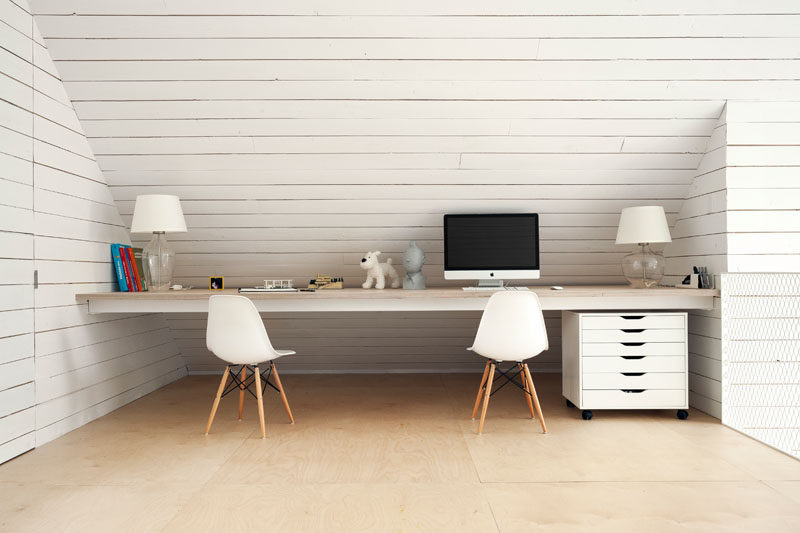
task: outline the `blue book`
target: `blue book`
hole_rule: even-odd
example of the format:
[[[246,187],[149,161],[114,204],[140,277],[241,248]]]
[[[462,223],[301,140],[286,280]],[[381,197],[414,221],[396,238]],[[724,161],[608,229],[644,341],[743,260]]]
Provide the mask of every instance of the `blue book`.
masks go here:
[[[112,260],[113,260],[119,286],[121,292],[128,292],[128,287],[126,281],[120,250],[120,244],[111,244],[111,250]]]

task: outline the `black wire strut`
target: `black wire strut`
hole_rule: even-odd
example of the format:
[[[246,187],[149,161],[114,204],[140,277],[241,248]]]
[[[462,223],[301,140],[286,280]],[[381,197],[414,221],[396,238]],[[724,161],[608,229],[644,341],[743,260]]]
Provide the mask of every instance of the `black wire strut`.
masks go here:
[[[500,390],[509,383],[511,383],[521,389],[525,393],[532,397],[533,397],[532,392],[527,390],[524,386],[516,382],[515,379],[522,374],[522,371],[517,364],[517,372],[509,376],[512,370],[504,371],[499,367],[500,362],[494,361],[495,369],[500,375],[495,375],[491,385],[493,385],[490,397]],[[494,383],[503,376],[507,380],[498,387],[494,389]],[[485,384],[484,389],[485,391],[486,385]]]
[[[251,365],[241,365],[237,372],[229,371],[232,380],[226,387],[226,388],[220,397],[224,397],[228,394],[237,390],[241,390],[242,387],[257,400],[257,395],[249,388],[255,384],[255,367]],[[275,391],[280,392],[280,390],[272,383],[268,380],[271,376],[273,365],[270,363],[268,370],[259,373],[263,379],[262,396],[268,386],[272,387]],[[246,368],[250,371],[250,375],[246,377],[244,381],[239,378],[242,368]]]

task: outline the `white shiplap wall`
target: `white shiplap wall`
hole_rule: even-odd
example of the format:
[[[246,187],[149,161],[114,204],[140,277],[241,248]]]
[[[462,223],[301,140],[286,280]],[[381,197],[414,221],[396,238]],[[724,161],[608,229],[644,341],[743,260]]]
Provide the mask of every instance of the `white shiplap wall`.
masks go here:
[[[724,404],[722,421],[789,454],[800,456],[800,359],[797,352],[800,333],[798,282],[800,266],[800,102],[736,102],[729,105],[728,116],[727,220],[728,234],[728,270],[725,301],[722,388]]]
[[[728,271],[733,272],[800,272],[800,159],[800,102],[738,102],[730,104],[728,116],[729,127],[727,184],[728,190]]]
[[[110,242],[130,242],[127,232],[47,50],[24,3],[0,0],[2,82],[0,130],[4,136],[2,174],[2,221],[4,230],[23,231],[24,235],[2,232],[3,283],[25,284],[16,306],[26,308],[20,314],[3,318],[0,336],[28,333],[3,340],[2,361],[28,357],[12,364],[25,366],[31,416],[25,418],[24,431],[32,431],[35,411],[35,445],[42,444],[185,374],[185,366],[162,316],[92,316],[73,299],[76,292],[111,290],[115,284],[108,250]],[[0,368],[0,384],[4,384],[19,372]],[[38,270],[40,286],[34,291],[32,285],[34,267]],[[27,433],[28,444],[33,444],[34,433]],[[2,290],[14,291],[14,285],[2,286]],[[3,399],[3,409],[14,404]],[[14,455],[3,453],[1,461]],[[26,220],[29,226],[15,228]]]
[[[800,87],[800,3],[774,0],[755,3],[714,1],[636,2],[628,0],[560,2],[370,2],[178,1],[35,0],[36,17],[125,222],[129,223],[135,195],[151,191],[180,194],[191,231],[173,237],[179,254],[178,281],[199,286],[212,274],[224,274],[230,286],[255,284],[266,277],[310,278],[318,271],[343,275],[351,287],[362,279],[357,260],[365,250],[378,248],[396,258],[413,238],[429,253],[426,272],[432,285],[442,283],[441,216],[444,212],[533,211],[541,212],[543,283],[621,282],[619,260],[626,251],[612,245],[620,208],[631,205],[661,203],[675,223],[725,100],[794,100]],[[435,316],[420,330],[414,316],[348,317],[265,317],[285,345],[307,349],[285,365],[304,370],[414,369],[460,367],[477,316]],[[202,345],[202,318],[186,316],[168,322],[195,372],[216,367]],[[538,360],[542,368],[558,368],[556,351]],[[558,318],[552,317],[553,336],[558,337]],[[341,336],[334,347],[324,339]],[[316,341],[308,333],[324,329]]]
[[[0,93],[0,463],[35,446],[35,404],[34,335],[33,246],[34,242],[32,138],[33,116],[26,110],[31,108],[33,75],[32,56],[32,20],[29,14],[7,0],[0,2]]]
[[[726,181],[728,140],[727,117],[728,108],[726,105],[715,127],[672,232],[673,242],[666,246],[664,256],[668,258],[666,283],[679,284],[685,275],[692,272],[692,266],[705,266],[713,276],[717,287],[720,282],[720,275],[728,270]],[[690,404],[718,418],[721,416],[721,301],[716,297],[713,310],[697,310],[689,312],[689,370]]]

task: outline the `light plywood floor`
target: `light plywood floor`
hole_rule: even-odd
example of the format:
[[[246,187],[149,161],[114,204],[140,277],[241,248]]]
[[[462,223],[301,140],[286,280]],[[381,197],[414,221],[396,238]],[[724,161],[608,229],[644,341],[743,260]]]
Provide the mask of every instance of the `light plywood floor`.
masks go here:
[[[542,435],[538,423],[525,418],[527,407],[519,390],[507,387],[492,399],[484,435],[477,436],[470,414],[479,375],[285,375],[284,380],[297,423],[289,426],[277,393],[267,395],[268,439],[259,439],[255,402],[248,396],[244,422],[236,422],[236,396],[225,397],[209,438],[202,435],[218,377],[189,377],[177,382],[0,467],[0,530],[7,531],[343,531],[431,532],[594,531],[800,531],[800,462],[725,428],[712,418],[692,410],[689,421],[677,421],[674,412],[597,412],[589,423],[562,404],[559,375],[535,375],[550,433]]]

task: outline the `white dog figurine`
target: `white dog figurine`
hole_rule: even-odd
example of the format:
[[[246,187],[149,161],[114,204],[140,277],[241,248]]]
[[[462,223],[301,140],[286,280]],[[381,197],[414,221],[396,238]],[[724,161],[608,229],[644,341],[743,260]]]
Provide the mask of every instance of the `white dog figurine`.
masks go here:
[[[365,254],[360,263],[361,268],[367,270],[367,280],[361,285],[365,289],[371,288],[374,281],[376,289],[385,289],[386,277],[391,278],[391,288],[398,288],[400,284],[399,276],[392,264],[392,259],[390,258],[384,263],[380,263],[378,257],[382,253],[379,251],[370,251]]]

